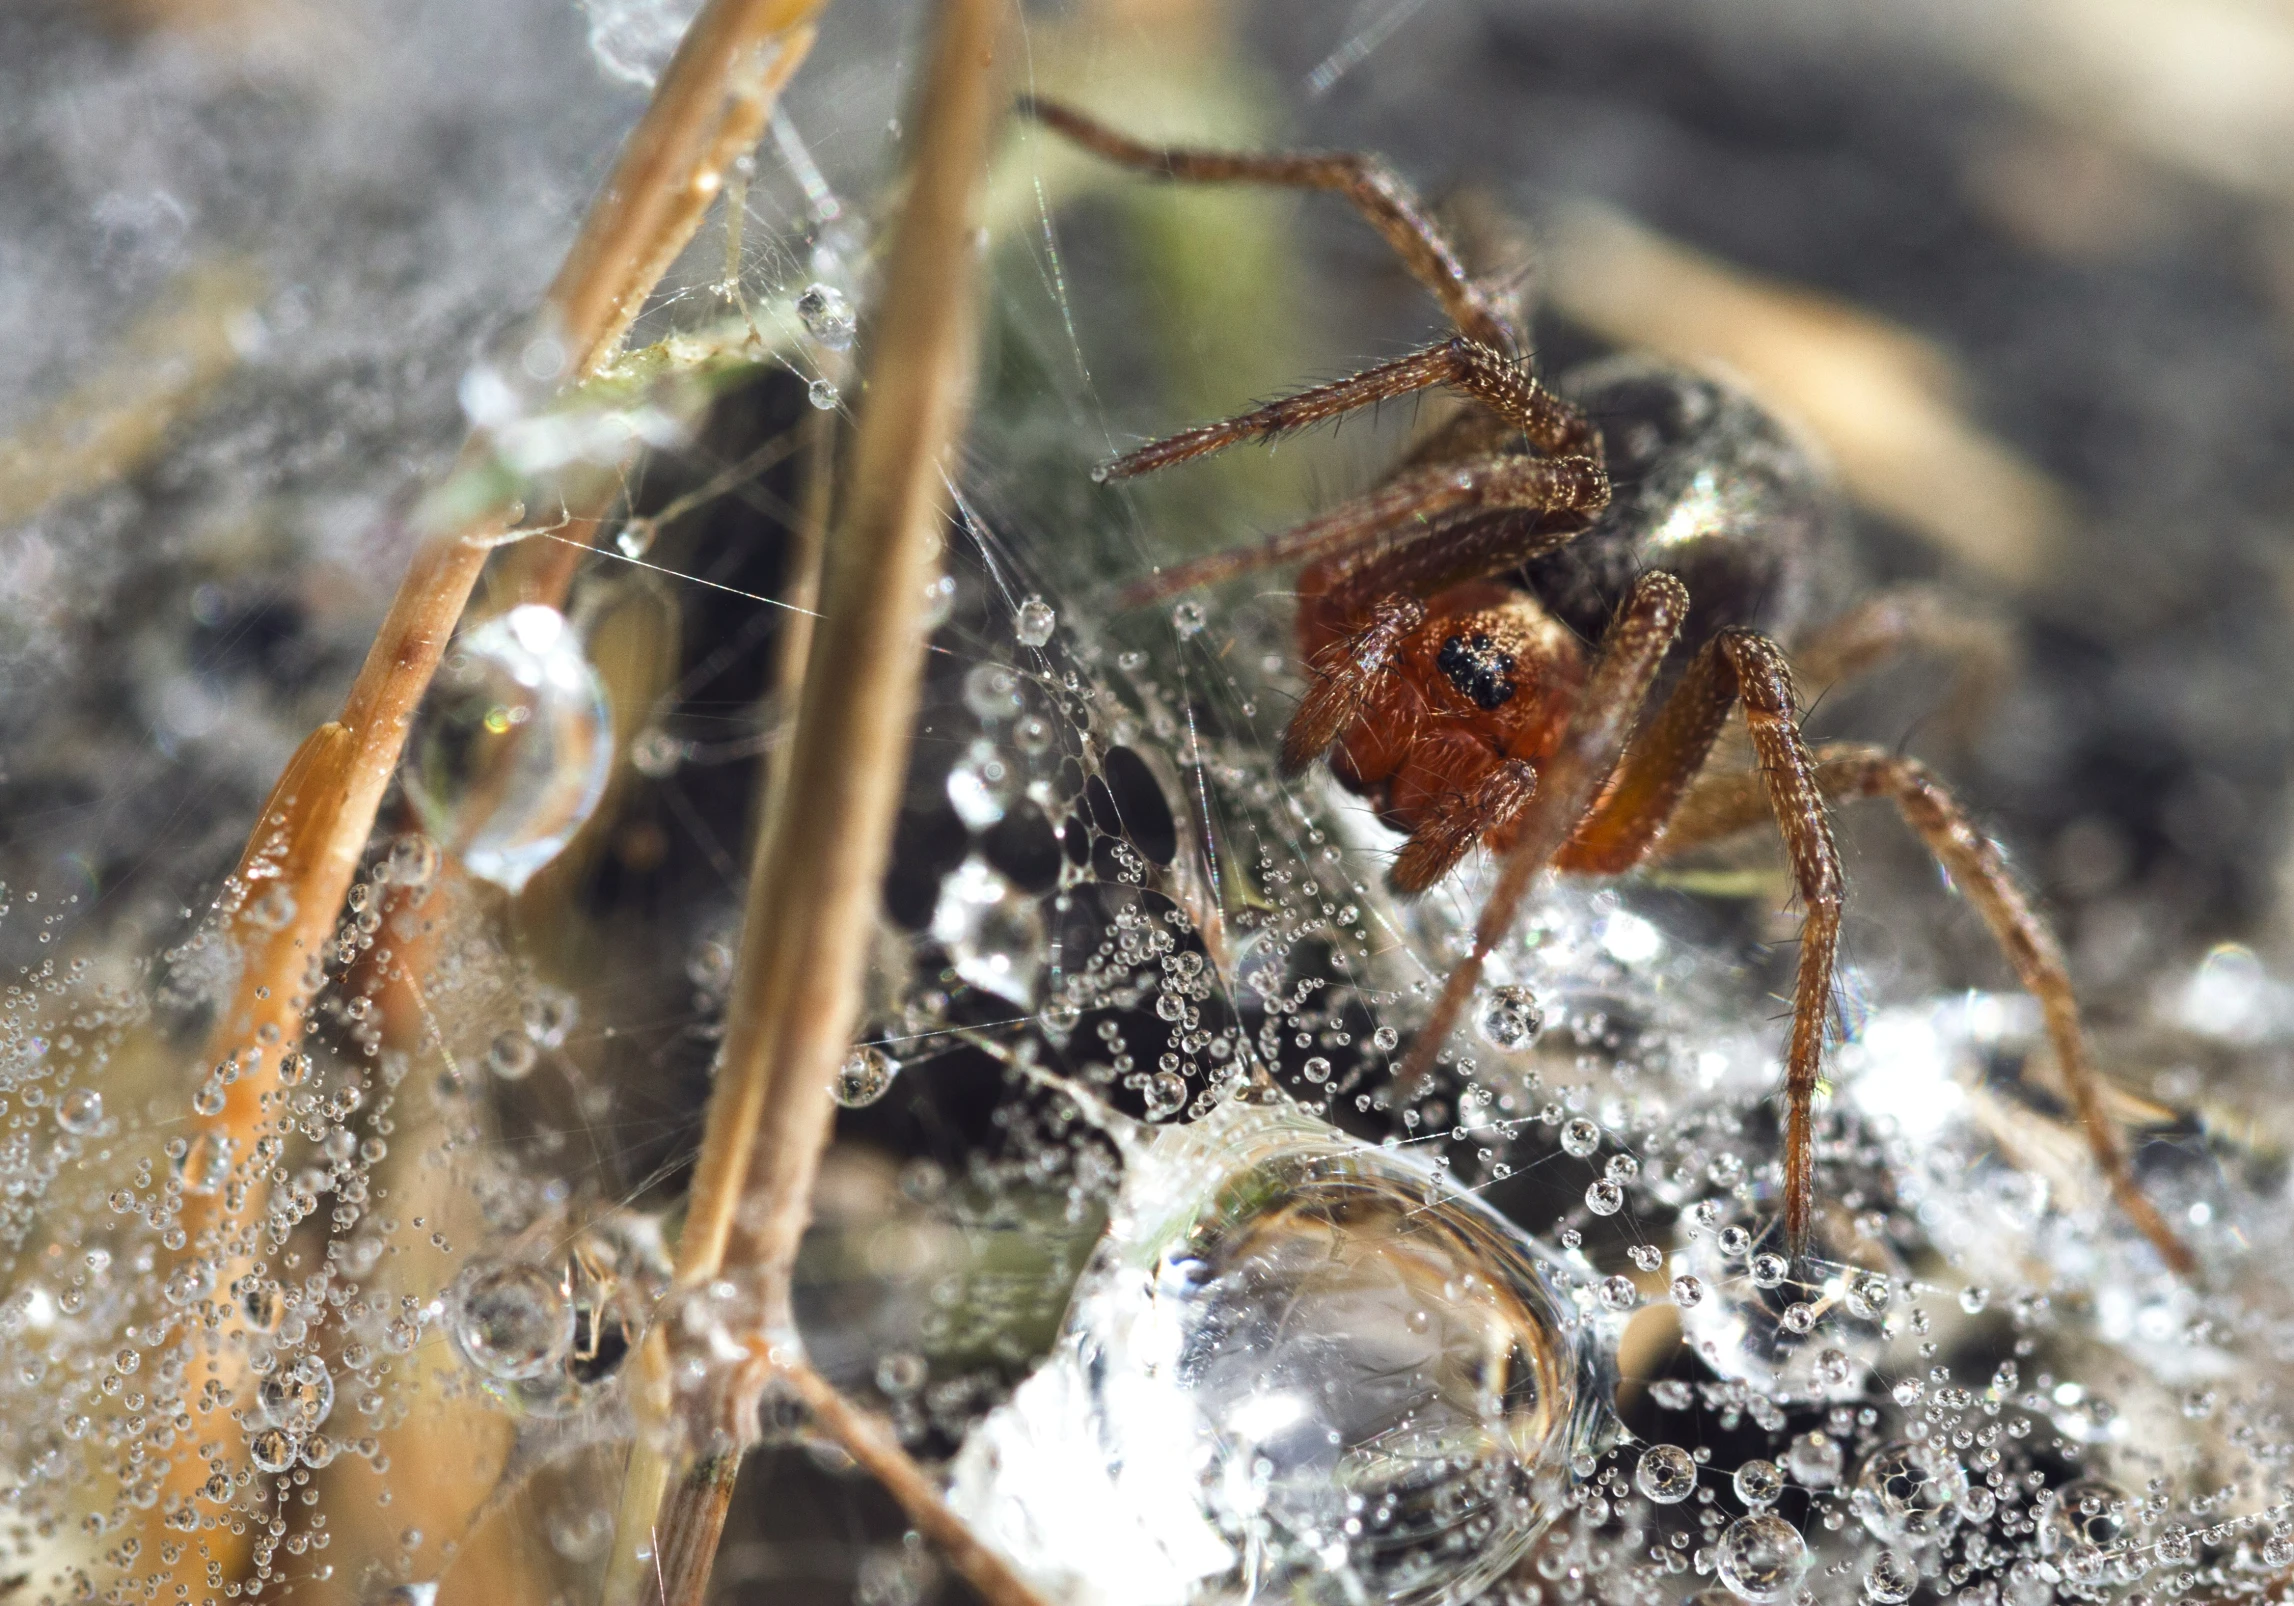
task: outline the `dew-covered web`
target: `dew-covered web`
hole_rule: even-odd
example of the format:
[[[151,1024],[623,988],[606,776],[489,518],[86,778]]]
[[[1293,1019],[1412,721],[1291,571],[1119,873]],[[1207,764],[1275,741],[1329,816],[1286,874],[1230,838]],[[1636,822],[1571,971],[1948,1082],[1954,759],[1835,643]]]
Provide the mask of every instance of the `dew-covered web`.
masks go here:
[[[1665,875],[1544,885],[1424,1082],[1397,1069],[1494,879],[1482,858],[1415,902],[1383,883],[1399,838],[1325,773],[1277,777],[1273,744],[1303,682],[1281,573],[1129,614],[1109,599],[1155,564],[1253,537],[1375,475],[1411,420],[1348,430],[1329,454],[1117,490],[1090,473],[1112,448],[1375,349],[1278,334],[1313,291],[1273,282],[1201,312],[1174,307],[1204,266],[1142,245],[1214,218],[1064,166],[1028,133],[998,168],[977,420],[955,464],[924,689],[841,1106],[797,1280],[811,1359],[944,1474],[958,1514],[1060,1600],[1584,1601],[2211,1598],[2273,1589],[2290,1567],[2277,1155],[2233,1120],[2126,1096],[2141,1182],[2203,1262],[2184,1282],[2107,1201],[2023,994],[1918,991],[1916,960],[1857,971],[1820,1118],[1815,1243],[1797,1264],[1780,1241],[1778,1063],[1792,924],[1765,848]],[[763,774],[788,724],[776,687],[800,559],[865,361],[877,163],[850,117],[810,144],[801,93],[741,177],[739,232],[706,234],[637,333],[658,367],[570,414],[539,409],[498,355],[463,379],[464,406],[541,459],[607,424],[645,438],[591,544],[541,501],[502,561],[531,567],[474,615],[444,665],[331,944],[313,959],[308,1037],[194,1058],[242,963],[221,933],[293,917],[263,876],[225,882],[158,950],[41,953],[10,983],[0,1063],[5,1430],[9,1563],[40,1596],[223,1586],[221,1557],[248,1555],[246,1593],[422,1599],[480,1557],[520,1569],[538,1598],[595,1590],[630,1429],[624,1375],[660,1301],[740,954],[739,912]],[[776,1401],[729,1526],[722,1581],[902,1606],[954,1587],[842,1456]],[[2168,976],[2110,1048],[2145,1068],[2248,1080],[2294,1028],[2294,994],[2237,949]],[[1360,7],[1302,92],[1323,95],[1420,8]],[[269,1054],[281,1087],[235,1139],[199,1124]],[[589,8],[614,71],[652,72],[638,10]],[[263,1200],[243,1243],[196,1236],[248,1196]],[[1233,357],[1234,391],[1200,393],[1204,340]],[[18,930],[54,918],[28,889],[3,913]],[[551,550],[582,558],[551,595]],[[856,93],[890,103],[881,62]]]

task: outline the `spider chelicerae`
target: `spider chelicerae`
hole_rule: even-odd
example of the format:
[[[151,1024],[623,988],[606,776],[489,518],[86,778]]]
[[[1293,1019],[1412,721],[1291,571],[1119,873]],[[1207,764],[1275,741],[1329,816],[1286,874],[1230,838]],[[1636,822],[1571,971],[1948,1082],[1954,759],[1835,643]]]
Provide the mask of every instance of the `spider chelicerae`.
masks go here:
[[[1389,876],[1400,893],[1424,892],[1482,843],[1503,863],[1477,921],[1471,955],[1452,971],[1402,1070],[1406,1081],[1428,1071],[1541,870],[1615,875],[1775,820],[1804,911],[1785,1070],[1785,1238],[1796,1256],[1805,1250],[1814,1201],[1812,1110],[1834,995],[1844,878],[1828,805],[1853,797],[1887,797],[1978,911],[2041,1012],[2065,1083],[2115,1200],[2179,1273],[2192,1270],[2192,1256],[2134,1182],[2123,1138],[2105,1109],[2061,949],[1994,845],[1925,765],[1874,746],[1806,742],[1792,668],[1828,684],[1948,625],[1948,614],[1921,593],[1883,593],[1839,618],[1803,629],[1810,568],[1822,559],[1822,520],[1790,513],[1812,474],[1777,423],[1741,393],[1706,376],[1635,359],[1602,365],[1557,391],[1536,375],[1517,298],[1497,281],[1477,279],[1408,186],[1377,157],[1352,153],[1240,153],[1147,145],[1064,105],[1029,96],[1020,112],[1104,159],[1151,176],[1196,183],[1247,182],[1331,192],[1351,202],[1438,301],[1457,334],[1427,348],[1140,447],[1101,470],[1111,480],[1137,476],[1437,387],[1466,399],[1381,484],[1265,542],[1158,571],[1122,599],[1140,604],[1263,567],[1299,563],[1297,637],[1310,682],[1283,736],[1280,766],[1293,775],[1320,759],[1407,837]],[[1707,766],[1732,711],[1741,706],[1755,761],[1750,768]]]

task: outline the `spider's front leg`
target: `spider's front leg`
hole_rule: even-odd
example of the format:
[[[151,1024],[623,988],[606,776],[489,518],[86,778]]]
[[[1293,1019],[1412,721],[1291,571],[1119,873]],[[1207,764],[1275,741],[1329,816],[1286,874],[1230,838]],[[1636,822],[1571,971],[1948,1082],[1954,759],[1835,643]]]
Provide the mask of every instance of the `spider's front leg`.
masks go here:
[[[1828,744],[1816,750],[1816,785],[1825,798],[1887,797],[1980,915],[2025,988],[2039,1001],[2064,1082],[2088,1136],[2091,1152],[2117,1203],[2177,1273],[2188,1277],[2196,1268],[2196,1259],[2136,1183],[2118,1126],[2105,1107],[2101,1084],[2089,1054],[2067,965],[2052,931],[2021,888],[2003,856],[1945,785],[1918,761],[1860,744]],[[1653,851],[1668,856],[1734,835],[1757,824],[1763,810],[1761,781],[1753,774],[1723,773],[1702,777],[1682,798]]]
[[[1786,1123],[1784,1219],[1789,1250],[1796,1258],[1804,1253],[1813,1204],[1813,1105],[1833,1003],[1844,879],[1815,760],[1800,729],[1797,695],[1786,656],[1773,641],[1747,629],[1721,631],[1699,653],[1659,714],[1635,740],[1609,788],[1554,857],[1557,868],[1571,873],[1618,874],[1643,860],[1703,768],[1733,706],[1741,701],[1757,760],[1757,782],[1784,840],[1804,914],[1785,1076]]]

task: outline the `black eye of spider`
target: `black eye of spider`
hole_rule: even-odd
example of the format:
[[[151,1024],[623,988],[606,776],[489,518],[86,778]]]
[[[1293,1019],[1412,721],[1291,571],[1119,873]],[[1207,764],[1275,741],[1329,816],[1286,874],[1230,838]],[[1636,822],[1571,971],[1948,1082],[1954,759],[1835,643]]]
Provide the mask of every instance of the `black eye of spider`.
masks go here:
[[[1517,691],[1512,679],[1515,663],[1513,656],[1497,648],[1489,635],[1477,633],[1470,636],[1451,636],[1441,645],[1435,663],[1454,687],[1484,710],[1494,710],[1509,701]]]

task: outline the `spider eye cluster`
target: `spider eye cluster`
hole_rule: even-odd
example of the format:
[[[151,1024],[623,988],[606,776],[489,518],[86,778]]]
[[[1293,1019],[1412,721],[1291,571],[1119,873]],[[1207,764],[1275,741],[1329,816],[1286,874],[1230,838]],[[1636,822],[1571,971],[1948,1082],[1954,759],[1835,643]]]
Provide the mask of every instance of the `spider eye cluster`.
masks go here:
[[[1435,664],[1455,689],[1486,711],[1495,710],[1510,701],[1518,691],[1513,676],[1517,665],[1514,656],[1498,647],[1488,634],[1477,632],[1450,636],[1439,649]]]

